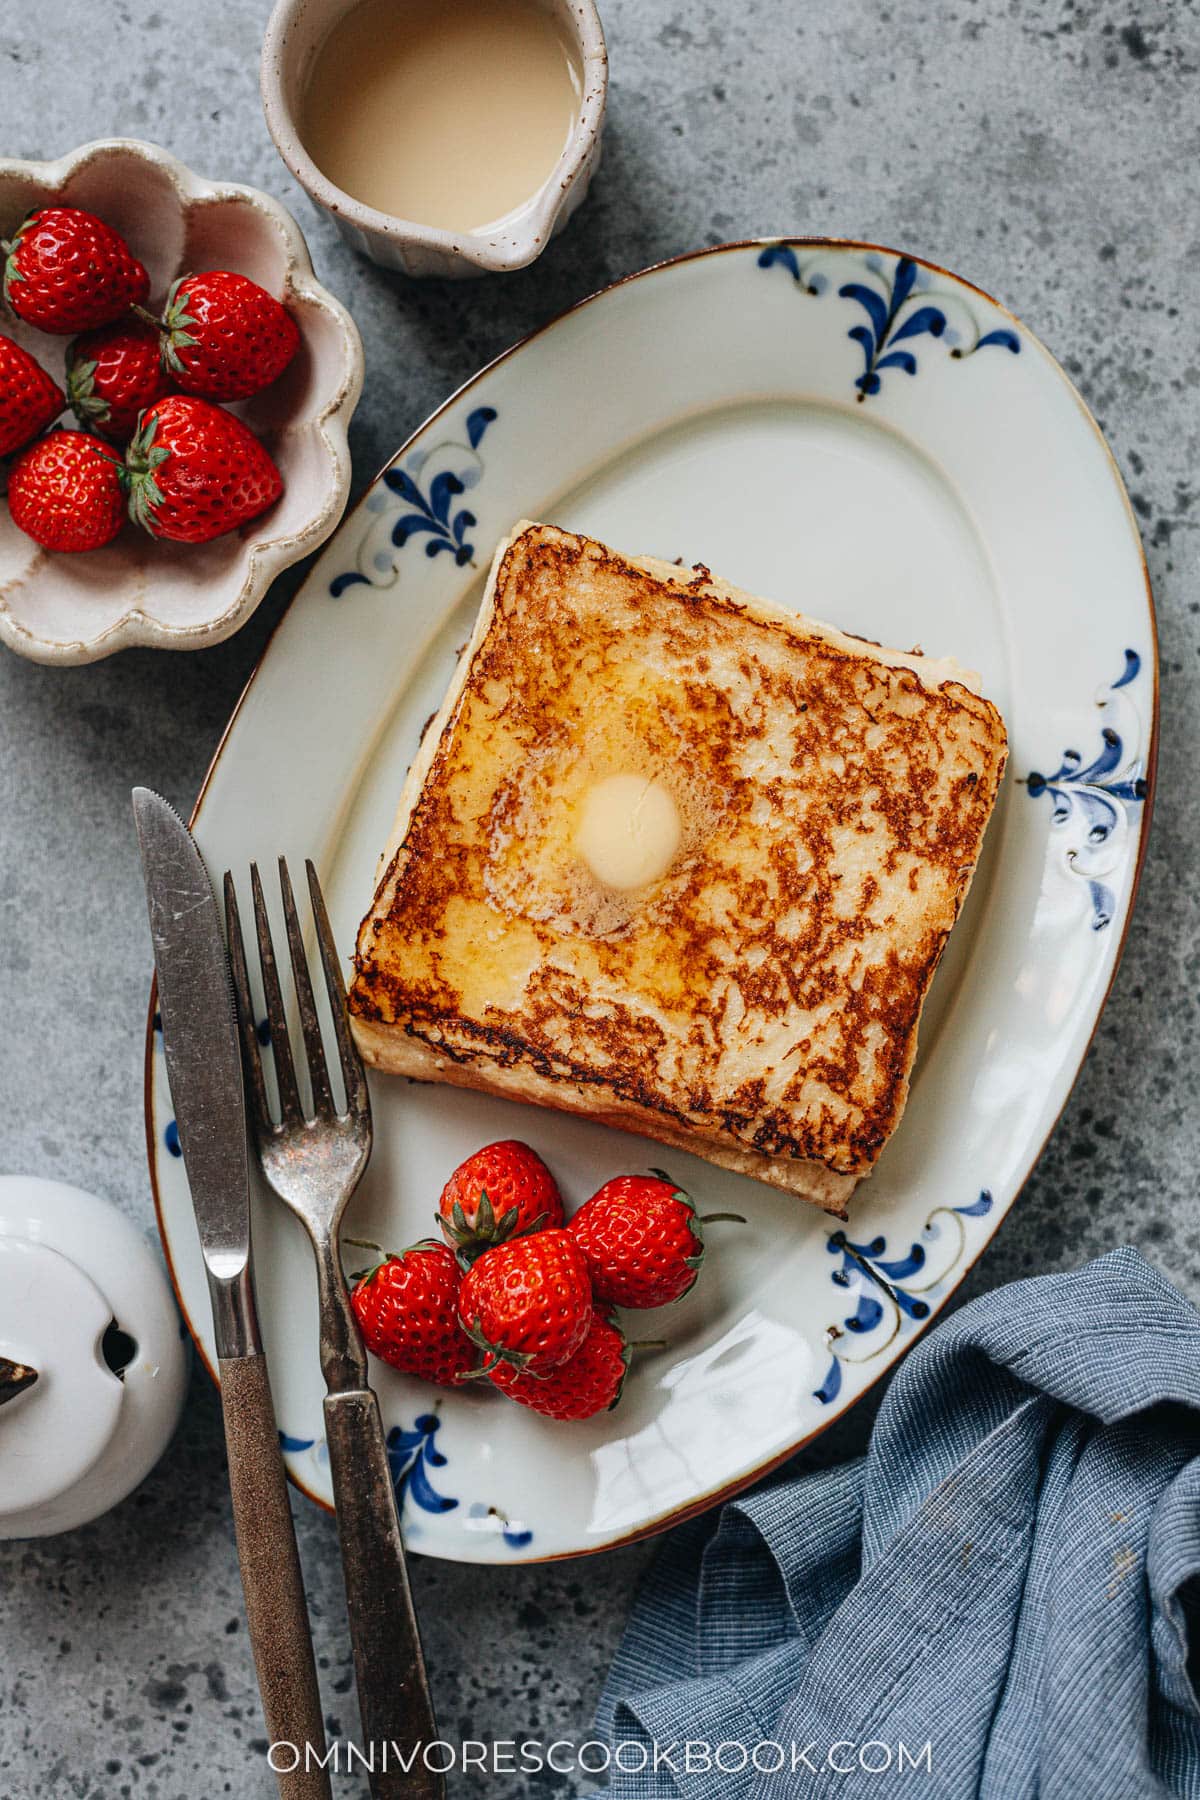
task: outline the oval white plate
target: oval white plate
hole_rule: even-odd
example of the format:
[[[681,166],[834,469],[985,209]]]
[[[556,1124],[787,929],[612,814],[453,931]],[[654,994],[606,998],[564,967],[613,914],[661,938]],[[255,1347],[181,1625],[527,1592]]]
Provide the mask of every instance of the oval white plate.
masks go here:
[[[806,1204],[680,1155],[669,1166],[702,1205],[743,1211],[749,1225],[716,1227],[698,1289],[675,1309],[633,1318],[634,1334],[670,1340],[636,1364],[618,1410],[580,1426],[550,1424],[487,1391],[444,1394],[375,1366],[410,1543],[420,1551],[459,1560],[512,1561],[584,1553],[659,1527],[749,1481],[831,1422],[892,1363],[958,1284],[1014,1200],[1065,1100],[1094,1028],[1121,949],[1144,845],[1157,713],[1154,621],[1143,559],[1123,487],[1097,427],[1049,353],[995,302],[943,271],[868,245],[799,241],[724,247],[651,270],[584,303],[479,374],[411,439],[323,553],[275,636],[220,748],[196,811],[196,835],[215,875],[282,854],[317,860],[340,944],[349,957],[406,767],[450,677],[495,540],[523,514],[586,530],[630,552],[703,561],[736,584],[891,645],[952,654],[979,670],[1008,722],[1012,759],[977,881],[930,997],[909,1110],[843,1230]],[[450,1089],[374,1079],[376,1151],[347,1230],[397,1249],[426,1234],[441,1185],[457,1161],[488,1140],[518,1134],[542,1150],[576,1205],[607,1176],[661,1159],[645,1142],[598,1126]],[[257,1279],[278,1413],[293,1478],[327,1504],[314,1278],[301,1233],[276,1202],[256,1200]],[[210,1311],[162,1064],[152,1036],[148,1054],[148,1137],[161,1229],[186,1316],[211,1363]]]

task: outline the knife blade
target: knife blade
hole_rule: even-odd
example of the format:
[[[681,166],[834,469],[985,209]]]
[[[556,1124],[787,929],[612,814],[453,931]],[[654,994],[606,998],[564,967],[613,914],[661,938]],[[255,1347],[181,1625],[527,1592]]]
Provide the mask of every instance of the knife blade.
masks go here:
[[[208,873],[190,833],[168,803],[148,789],[134,789],[133,805],[142,858],[158,982],[158,997],[168,1080],[213,1303],[218,1356],[238,1355],[258,1345],[257,1325],[248,1285],[250,1255],[249,1158],[242,1070],[231,979],[219,912]]]
[[[167,1075],[208,1280],[218,1357],[234,1522],[251,1646],[270,1740],[299,1755],[295,1769],[282,1764],[274,1771],[284,1800],[330,1800],[325,1733],[306,1601],[272,1398],[252,1287],[248,1141],[241,1057],[231,976],[219,911],[205,864],[190,833],[166,800],[140,787],[132,793],[152,934]]]

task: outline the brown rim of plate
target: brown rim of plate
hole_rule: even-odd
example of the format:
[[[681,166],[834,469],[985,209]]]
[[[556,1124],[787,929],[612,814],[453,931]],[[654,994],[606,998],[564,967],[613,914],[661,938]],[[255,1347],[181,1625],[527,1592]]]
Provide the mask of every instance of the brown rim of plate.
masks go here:
[[[910,260],[978,296],[1015,324],[1048,361],[1073,398],[1103,448],[1115,478],[1141,564],[1146,597],[1153,671],[1153,691],[1142,820],[1129,900],[1111,973],[1080,1060],[1063,1102],[1016,1185],[1009,1206],[975,1256],[963,1265],[952,1293],[958,1289],[1006,1221],[1062,1117],[1088,1055],[1124,955],[1148,849],[1155,794],[1159,736],[1159,645],[1154,599],[1144,549],[1123,478],[1109,444],[1078,389],[1051,353],[1017,316],[985,290],[931,260],[866,240],[820,236],[767,236],[734,241],[683,253],[622,276],[589,294],[516,341],[471,376],[426,417],[378,471],[334,530],[339,530],[360,507],[384,474],[427,428],[508,359],[608,293],[666,269],[710,257],[778,245],[839,250],[863,250]],[[917,1327],[898,1354],[883,1364],[855,1399],[779,1452],[732,1481],[600,1545],[519,1559],[527,1564],[572,1560],[631,1545],[719,1505],[781,1466],[848,1412],[892,1369],[944,1309],[940,1307]],[[164,1225],[157,1175],[157,1145],[153,1127],[152,1088],[157,981],[151,980],[144,1065],[144,1107],[148,1164],[157,1228],[175,1298],[201,1362],[219,1389],[219,1379],[183,1302]],[[270,633],[217,743],[189,818],[190,829],[198,822],[210,783],[236,721],[296,596],[292,596]],[[323,1511],[333,1513],[332,1504],[308,1488],[289,1466],[288,1479]]]

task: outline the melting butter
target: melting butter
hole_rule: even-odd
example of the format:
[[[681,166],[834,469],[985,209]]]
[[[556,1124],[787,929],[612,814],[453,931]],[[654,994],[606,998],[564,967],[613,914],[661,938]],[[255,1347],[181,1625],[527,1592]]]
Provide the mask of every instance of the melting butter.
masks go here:
[[[630,891],[644,886],[665,874],[680,848],[683,826],[673,797],[663,784],[639,774],[621,773],[604,778],[588,788],[581,803],[574,846],[600,884],[618,891]]]
[[[300,134],[312,159],[331,182],[363,204],[418,225],[476,231],[503,223],[526,208],[556,166],[578,117],[583,78],[573,46],[558,18],[532,0],[362,0],[334,26],[315,58],[300,112]]]

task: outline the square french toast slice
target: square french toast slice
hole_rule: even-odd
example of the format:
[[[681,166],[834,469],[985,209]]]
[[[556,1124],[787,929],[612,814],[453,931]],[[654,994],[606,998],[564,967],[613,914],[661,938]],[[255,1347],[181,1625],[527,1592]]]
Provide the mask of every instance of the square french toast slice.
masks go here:
[[[856,1183],[870,1172],[904,1108],[924,997],[968,889],[1006,762],[1006,733],[999,713],[955,662],[885,650],[737,591],[708,572],[624,556],[593,540],[548,525],[521,523],[498,549],[474,632],[407,778],[373,904],[360,929],[349,1006],[362,1055],[377,1067],[587,1115],[793,1192],[841,1215]]]

